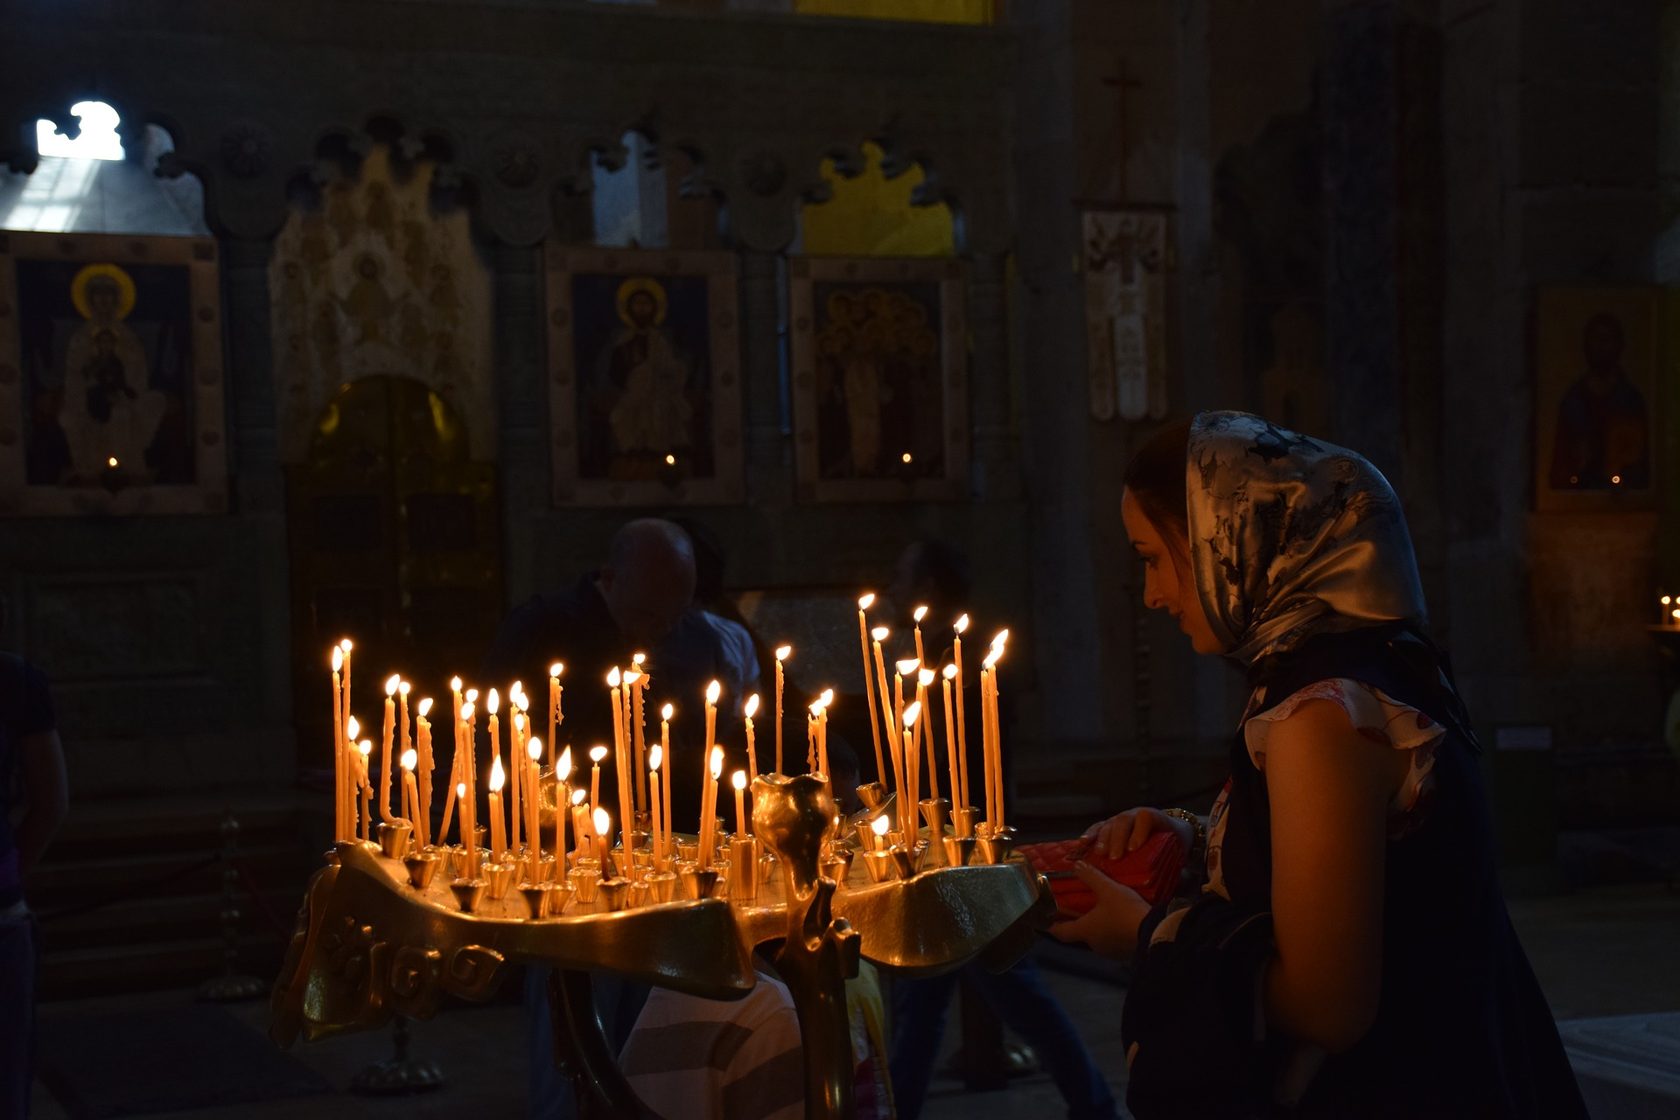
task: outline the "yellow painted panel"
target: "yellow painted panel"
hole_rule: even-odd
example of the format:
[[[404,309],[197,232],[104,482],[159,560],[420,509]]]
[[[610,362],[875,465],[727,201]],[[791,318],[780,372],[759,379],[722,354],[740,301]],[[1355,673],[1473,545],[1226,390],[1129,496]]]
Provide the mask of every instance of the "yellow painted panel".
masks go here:
[[[850,180],[836,174],[831,161],[823,161],[822,175],[833,184],[833,197],[825,203],[804,205],[802,212],[803,252],[810,255],[909,257],[946,256],[954,254],[954,229],[951,210],[943,203],[928,207],[912,207],[909,195],[926,177],[918,166],[889,181],[881,172],[881,149],[867,142],[862,146],[867,162],[864,172]]]

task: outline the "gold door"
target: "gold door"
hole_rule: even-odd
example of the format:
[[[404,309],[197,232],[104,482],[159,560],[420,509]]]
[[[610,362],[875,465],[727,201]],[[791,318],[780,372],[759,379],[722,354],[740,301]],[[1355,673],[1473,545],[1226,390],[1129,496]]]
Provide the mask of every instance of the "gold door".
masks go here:
[[[428,694],[448,712],[448,678],[453,674],[473,675],[501,617],[500,544],[493,465],[470,460],[466,429],[451,407],[425,384],[400,376],[373,376],[345,385],[322,412],[312,437],[308,464],[288,469],[288,532],[292,580],[294,689],[300,767],[330,766],[331,718],[328,648],[345,635],[355,640],[353,712],[377,742],[385,677],[396,671],[415,683],[411,704]]]

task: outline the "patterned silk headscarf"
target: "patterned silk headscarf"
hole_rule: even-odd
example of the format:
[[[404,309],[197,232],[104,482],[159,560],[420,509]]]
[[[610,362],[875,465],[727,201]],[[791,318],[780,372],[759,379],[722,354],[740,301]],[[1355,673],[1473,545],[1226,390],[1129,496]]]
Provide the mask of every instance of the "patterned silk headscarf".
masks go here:
[[[1276,427],[1257,416],[1235,412],[1206,412],[1195,417],[1188,440],[1187,508],[1192,573],[1206,616],[1229,657],[1248,667],[1265,656],[1291,649],[1312,636],[1391,621],[1424,622],[1426,611],[1414,551],[1400,503],[1384,476],[1360,454]]]

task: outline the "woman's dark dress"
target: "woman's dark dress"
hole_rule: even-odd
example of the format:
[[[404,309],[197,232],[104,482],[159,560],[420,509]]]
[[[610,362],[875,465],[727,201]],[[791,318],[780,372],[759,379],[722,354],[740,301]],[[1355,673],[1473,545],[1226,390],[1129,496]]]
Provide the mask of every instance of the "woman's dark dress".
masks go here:
[[[1393,626],[1313,640],[1297,652],[1257,667],[1261,712],[1320,679],[1347,678],[1373,687],[1445,725],[1448,735],[1436,748],[1433,796],[1416,827],[1388,844],[1385,874],[1382,993],[1374,1027],[1354,1048],[1326,1059],[1294,1110],[1277,1109],[1275,1114],[1308,1117],[1584,1117],[1586,1112],[1547,1004],[1512,928],[1498,884],[1494,842],[1473,732],[1432,646]],[[1128,1050],[1137,1042],[1127,1103],[1139,1120],[1160,1116],[1265,1115],[1287,1040],[1255,1045],[1252,1016],[1259,973],[1271,951],[1269,805],[1264,773],[1254,766],[1240,731],[1233,752],[1221,867],[1229,900],[1206,894],[1195,903],[1173,940],[1145,948],[1124,1013],[1123,1033]]]

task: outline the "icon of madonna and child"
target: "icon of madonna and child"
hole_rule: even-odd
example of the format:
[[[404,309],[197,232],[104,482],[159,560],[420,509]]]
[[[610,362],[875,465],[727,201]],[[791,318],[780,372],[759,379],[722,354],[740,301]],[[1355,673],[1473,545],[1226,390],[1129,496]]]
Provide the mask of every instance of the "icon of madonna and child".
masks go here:
[[[21,354],[25,371],[26,477],[28,485],[82,487],[110,484],[115,476],[125,485],[188,484],[194,481],[193,420],[191,413],[190,291],[187,271],[184,267],[17,259]]]

